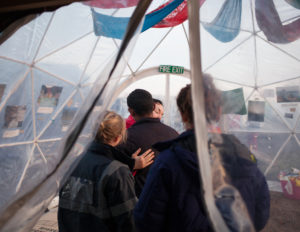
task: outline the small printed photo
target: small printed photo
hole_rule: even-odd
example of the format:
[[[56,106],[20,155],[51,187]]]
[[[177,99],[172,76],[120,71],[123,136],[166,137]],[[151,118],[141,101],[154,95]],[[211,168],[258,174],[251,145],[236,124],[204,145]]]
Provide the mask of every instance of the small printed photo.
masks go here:
[[[285,115],[284,115],[286,118],[293,119],[293,114],[291,113],[285,113]]]
[[[275,94],[275,93],[274,89],[264,89],[263,92],[263,96],[266,98],[274,98]]]
[[[1,103],[2,98],[3,97],[6,85],[4,84],[0,84],[0,101]]]
[[[296,112],[296,108],[290,108],[290,112]]]
[[[265,102],[263,101],[249,101],[248,104],[248,121],[264,122],[265,108]]]
[[[300,102],[300,95],[299,86],[291,86],[289,87],[278,87],[276,88],[277,100],[278,103],[285,102]]]
[[[62,92],[63,87],[55,86],[50,86],[42,85],[40,95],[38,98],[37,102],[40,107],[53,107],[53,108],[57,106],[61,92]]]
[[[4,128],[18,128],[22,127],[22,124],[24,120],[26,111],[26,106],[15,106],[9,105],[6,107],[5,114],[5,119]]]

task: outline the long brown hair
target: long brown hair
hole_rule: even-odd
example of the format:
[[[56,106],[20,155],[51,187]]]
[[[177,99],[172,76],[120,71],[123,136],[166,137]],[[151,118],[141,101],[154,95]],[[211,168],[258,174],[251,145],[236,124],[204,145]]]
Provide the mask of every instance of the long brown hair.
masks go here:
[[[219,120],[220,116],[220,112],[219,112],[221,105],[220,91],[214,85],[212,77],[208,74],[203,74],[203,82],[205,102],[205,109],[206,119],[207,123],[217,122]],[[185,114],[187,117],[188,123],[189,123],[194,126],[193,113],[192,97],[191,90],[191,86],[189,83],[186,87],[182,88],[180,92],[177,97],[177,105],[181,114]]]

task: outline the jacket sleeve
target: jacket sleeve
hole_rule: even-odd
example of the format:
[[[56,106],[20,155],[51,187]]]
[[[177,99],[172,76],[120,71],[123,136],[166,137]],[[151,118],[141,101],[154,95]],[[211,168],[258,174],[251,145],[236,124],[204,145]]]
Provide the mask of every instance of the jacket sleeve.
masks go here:
[[[270,210],[270,196],[268,186],[265,178],[263,174],[258,170],[257,178],[258,182],[256,199],[255,212],[255,220],[254,218],[255,223],[255,227],[257,231],[262,230],[265,226],[266,225],[269,218]]]
[[[126,231],[131,232],[136,231],[133,218],[133,210],[137,202],[137,199],[135,194],[134,185],[134,179],[132,175],[127,167],[122,166],[116,170],[109,178],[107,182],[105,193],[107,200],[108,207],[112,218],[112,223],[115,227],[116,231],[122,231],[122,232]]]
[[[162,167],[163,165],[158,157],[147,176],[147,180],[140,197],[137,205],[134,211],[134,217],[137,229],[141,232],[153,231],[157,232],[164,231],[164,222],[166,222],[165,214],[167,216],[168,202],[168,193],[169,189],[167,184],[170,176],[168,170],[168,169]]]
[[[134,152],[139,148],[136,144],[134,140],[129,137],[129,134],[128,137],[125,143],[123,143],[117,146],[117,149],[125,154],[129,157],[131,157]]]

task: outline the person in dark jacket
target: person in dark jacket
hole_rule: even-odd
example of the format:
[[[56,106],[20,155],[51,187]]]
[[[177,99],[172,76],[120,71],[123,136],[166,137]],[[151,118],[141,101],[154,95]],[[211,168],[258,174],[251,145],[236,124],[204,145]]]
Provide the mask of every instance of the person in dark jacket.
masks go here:
[[[162,143],[155,144],[154,147],[161,152],[149,172],[147,180],[134,211],[134,217],[138,231],[144,232],[151,231],[159,232],[178,231],[202,232],[213,231],[205,209],[205,206],[201,189],[206,186],[201,186],[197,154],[196,153],[196,144],[193,119],[193,115],[191,91],[191,86],[189,84],[181,90],[177,98],[177,104],[183,121],[187,130],[174,140],[169,141]],[[231,183],[239,192],[248,209],[245,215],[249,215],[257,232],[266,225],[269,216],[270,200],[267,184],[264,176],[257,167],[256,163],[247,147],[242,144],[232,135],[220,134],[222,139],[218,142],[210,140],[208,144],[209,148],[213,147],[218,148],[223,161],[224,168],[231,178]],[[206,118],[209,125],[218,120],[220,113],[218,99],[219,94],[212,81],[211,77],[204,74],[204,86],[205,96]]]
[[[141,152],[143,152],[150,148],[155,143],[172,139],[177,137],[178,133],[172,128],[162,123],[159,118],[153,118],[154,103],[152,96],[148,91],[141,89],[136,89],[128,95],[127,100],[128,109],[131,115],[132,115],[136,122],[127,130],[128,136],[126,143],[120,145],[118,148],[123,151],[129,156],[135,151],[139,148],[141,148]],[[148,171],[150,166],[143,169],[137,170],[135,177],[135,187],[137,196],[139,197],[145,182]],[[159,154],[155,150],[155,155]]]
[[[135,231],[132,212],[137,200],[134,188],[134,179],[128,166],[124,162],[126,155],[122,154],[114,148],[126,137],[125,122],[120,115],[113,112],[108,112],[102,121],[95,140],[89,148],[68,180],[61,190],[59,196],[58,223],[60,232],[83,232],[87,231],[91,232],[96,231],[108,232],[119,231]],[[153,153],[148,150],[138,158],[143,159],[144,165],[148,165],[152,163]],[[134,158],[139,153],[140,149],[134,154]]]

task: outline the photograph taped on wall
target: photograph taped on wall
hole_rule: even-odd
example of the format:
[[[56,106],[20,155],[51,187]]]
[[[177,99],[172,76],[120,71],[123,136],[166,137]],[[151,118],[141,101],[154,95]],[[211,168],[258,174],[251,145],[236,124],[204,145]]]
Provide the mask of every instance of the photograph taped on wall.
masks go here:
[[[276,88],[277,100],[278,103],[285,102],[300,102],[300,95],[299,86],[290,86],[288,87],[278,87]]]
[[[50,86],[42,85],[40,94],[37,101],[39,107],[38,108],[37,113],[46,114],[51,114],[56,106],[57,106],[63,87],[55,86]]]
[[[5,119],[4,128],[18,128],[22,127],[22,124],[24,120],[26,111],[26,106],[20,106],[8,105],[5,110]]]
[[[248,121],[264,122],[265,108],[265,102],[263,101],[249,101],[248,104]]]
[[[8,105],[5,110],[5,117],[4,124],[3,128],[6,129],[3,134],[3,138],[10,138],[18,136],[20,133],[20,128],[22,127],[26,112],[26,106],[20,106]]]

